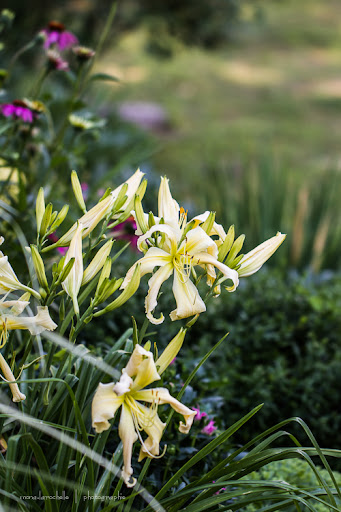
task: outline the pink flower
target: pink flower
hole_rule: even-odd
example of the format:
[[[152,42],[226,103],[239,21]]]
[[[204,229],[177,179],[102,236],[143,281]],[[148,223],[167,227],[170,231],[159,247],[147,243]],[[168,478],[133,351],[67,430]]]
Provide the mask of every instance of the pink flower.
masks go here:
[[[30,109],[24,101],[20,100],[15,100],[11,103],[9,103],[0,105],[0,109],[2,113],[5,117],[10,117],[21,118],[24,122],[33,123],[35,113]]]
[[[225,487],[223,487],[216,492],[213,494],[217,495],[221,492],[226,490],[227,488]],[[216,481],[212,481],[212,483],[216,483]]]
[[[55,21],[49,23],[48,27],[42,30],[42,32],[45,36],[45,40],[44,47],[47,49],[54,45],[56,46],[59,51],[62,51],[73,46],[79,42],[76,36],[70,32],[66,31],[64,25]]]
[[[176,358],[175,356],[173,360],[172,358],[172,360],[169,364],[169,365],[173,365],[175,362]]]
[[[115,239],[120,239],[129,241],[134,249],[137,250],[137,242],[138,236],[135,235],[135,231],[137,227],[134,219],[131,215],[127,220],[115,226],[110,233]]]
[[[67,61],[63,59],[59,53],[55,50],[51,49],[47,51],[47,56],[50,67],[54,70],[67,71],[69,70],[69,65]]]
[[[192,407],[193,410],[196,411],[196,416],[194,418],[195,421],[200,421],[203,417],[207,417],[207,413],[205,412],[200,412],[200,409],[198,408]]]
[[[218,427],[214,426],[214,420],[210,420],[208,424],[203,428],[201,432],[204,434],[208,435],[212,435],[215,430],[217,430],[217,428]]]

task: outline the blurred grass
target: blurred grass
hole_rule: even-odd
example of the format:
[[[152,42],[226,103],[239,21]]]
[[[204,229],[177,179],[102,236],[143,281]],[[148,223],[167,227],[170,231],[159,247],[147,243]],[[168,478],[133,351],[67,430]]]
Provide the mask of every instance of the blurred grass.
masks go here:
[[[158,61],[145,51],[147,34],[140,30],[129,34],[121,39],[118,46],[107,52],[99,63],[99,67],[121,78],[122,85],[107,91],[108,101],[118,104],[123,101],[153,101],[163,106],[168,113],[172,127],[169,133],[158,136],[159,148],[152,159],[157,170],[177,179],[174,188],[182,191],[182,198],[197,199],[201,193],[199,181],[208,177],[204,170],[210,165],[238,161],[242,154],[256,160],[269,149],[289,168],[312,176],[329,165],[337,166],[340,160],[341,98],[341,3],[337,0],[326,2],[319,0],[284,1],[264,0],[259,2],[259,16],[253,19],[245,8],[243,25],[233,44],[212,52],[193,47],[185,48],[178,42],[174,41],[177,51],[173,59]]]

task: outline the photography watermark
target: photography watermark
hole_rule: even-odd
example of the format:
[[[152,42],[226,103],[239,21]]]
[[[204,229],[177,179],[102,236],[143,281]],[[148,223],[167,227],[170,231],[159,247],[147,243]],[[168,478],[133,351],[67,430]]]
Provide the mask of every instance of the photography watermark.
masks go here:
[[[46,501],[51,500],[60,501],[73,500],[76,504],[80,501],[93,500],[105,502],[108,501],[116,501],[121,500],[125,498],[125,496],[119,492],[117,495],[97,495],[89,493],[85,494],[78,494],[76,489],[75,492],[71,495],[66,494],[64,490],[61,494],[57,491],[55,495],[45,495],[40,492],[36,495],[26,495],[20,496],[20,500],[31,501]]]

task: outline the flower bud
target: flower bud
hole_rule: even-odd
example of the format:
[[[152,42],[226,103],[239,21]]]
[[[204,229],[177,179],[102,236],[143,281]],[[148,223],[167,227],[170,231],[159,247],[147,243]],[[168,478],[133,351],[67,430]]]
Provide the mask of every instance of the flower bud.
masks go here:
[[[107,277],[101,282],[101,286],[97,288],[95,296],[95,304],[96,306],[104,302],[118,289],[119,289],[123,281],[123,278],[118,279],[114,278],[111,280]]]
[[[113,240],[108,240],[99,250],[94,257],[84,272],[82,282],[82,286],[86,284],[93,279],[102,268],[105,264],[110,254],[113,244]],[[109,258],[110,262],[111,265],[111,258]]]
[[[186,329],[181,328],[177,335],[173,338],[161,355],[155,362],[155,364],[158,368],[158,374],[160,375],[164,372],[171,362],[176,357],[182,346],[186,333]]]
[[[140,196],[136,194],[134,202],[135,215],[135,219],[140,230],[142,234],[145,234],[148,230],[149,229],[146,221],[146,215],[143,210]]]
[[[40,286],[46,290],[48,290],[48,284],[47,280],[43,261],[40,255],[36,246],[35,245],[31,245],[31,252],[33,263],[37,276],[38,281]]]
[[[39,234],[43,217],[45,210],[44,191],[42,187],[39,190],[37,197],[36,204],[36,213],[37,231]]]
[[[53,208],[52,203],[49,203],[46,208],[43,215],[40,226],[39,233],[40,236],[44,236],[46,233],[50,224],[51,220],[52,212]]]
[[[218,252],[218,261],[223,262],[231,248],[233,244],[235,235],[234,225],[231,225],[223,242],[220,246]]]
[[[73,170],[71,174],[71,181],[74,194],[78,204],[83,213],[85,214],[87,210],[86,211],[86,206],[84,200],[81,186],[77,173]]]
[[[246,277],[251,275],[259,270],[262,266],[272,255],[278,248],[282,243],[286,237],[286,235],[278,232],[275,236],[267,240],[245,255],[240,261],[240,265],[238,269],[238,273],[239,277]]]
[[[105,313],[109,312],[122,306],[126,302],[128,301],[131,296],[135,293],[139,286],[140,282],[140,264],[137,264],[132,277],[128,284],[124,289],[122,293],[112,302],[102,310],[94,314],[94,316],[99,316]]]
[[[241,250],[242,249],[245,238],[245,234],[242,234],[235,240],[230,250],[227,258],[224,264],[228,266],[232,265],[234,260],[238,254]]]
[[[69,249],[66,255],[64,264],[64,268],[71,259],[74,258],[74,263],[68,275],[62,284],[65,291],[71,298],[73,302],[75,314],[78,315],[79,313],[79,308],[77,298],[82,283],[83,271],[82,237],[83,225],[79,222],[76,231],[71,241]]]
[[[62,223],[65,219],[69,209],[69,205],[64,205],[60,211],[51,225],[49,230],[49,234],[54,232]]]

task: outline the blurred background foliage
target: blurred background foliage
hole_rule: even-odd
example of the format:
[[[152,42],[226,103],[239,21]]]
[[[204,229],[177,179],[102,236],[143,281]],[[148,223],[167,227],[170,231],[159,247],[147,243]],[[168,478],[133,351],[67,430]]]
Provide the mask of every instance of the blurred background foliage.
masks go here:
[[[128,0],[118,3],[116,18],[108,43],[96,63],[96,70],[108,73],[117,78],[117,82],[104,85],[98,82],[86,94],[77,108],[90,104],[97,117],[106,119],[106,128],[83,135],[71,159],[45,163],[42,179],[48,180],[52,164],[63,179],[69,176],[71,163],[88,184],[90,197],[95,201],[98,189],[124,177],[127,170],[139,165],[147,175],[153,199],[145,208],[155,210],[159,173],[170,177],[173,194],[192,215],[205,208],[216,210],[218,222],[226,228],[234,222],[237,234],[246,233],[245,253],[279,230],[288,234],[286,241],[269,263],[278,270],[263,271],[242,283],[236,294],[227,294],[216,300],[193,328],[190,338],[196,342],[184,348],[186,357],[174,370],[174,385],[180,387],[180,374],[190,371],[203,353],[226,332],[230,334],[223,347],[224,355],[211,358],[203,369],[192,398],[224,428],[259,403],[264,402],[264,407],[242,431],[241,443],[247,441],[250,435],[290,416],[300,415],[311,427],[321,446],[341,447],[339,400],[341,368],[341,282],[340,278],[341,216],[340,138],[341,118],[341,5],[339,1],[305,0],[213,1],[181,2],[170,0],[164,2]],[[0,3],[16,12],[16,28],[9,37],[14,51],[31,38],[52,19],[58,19],[77,34],[82,43],[92,46],[98,37],[111,2],[73,1],[48,3],[40,1],[24,2],[12,0],[11,5]],[[83,340],[104,352],[111,338],[130,326],[129,312],[133,310],[139,325],[143,322],[143,299],[147,290],[142,287],[126,308],[127,315],[91,324]],[[22,95],[39,60],[30,50],[20,60],[14,86],[17,96]],[[52,92],[42,91],[53,110],[58,115],[58,98],[68,86],[68,78],[60,75]],[[162,330],[165,340],[169,340],[175,325],[166,322]],[[65,136],[73,148],[75,133],[71,131]],[[159,303],[169,304],[170,296],[164,292]]]

